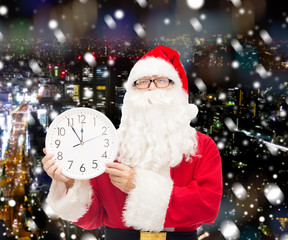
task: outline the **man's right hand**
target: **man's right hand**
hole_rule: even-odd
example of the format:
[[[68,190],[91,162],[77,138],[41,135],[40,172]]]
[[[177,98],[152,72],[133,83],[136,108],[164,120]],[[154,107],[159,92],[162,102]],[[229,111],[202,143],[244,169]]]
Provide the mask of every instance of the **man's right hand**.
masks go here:
[[[51,154],[47,154],[46,151],[46,149],[44,147],[43,151],[45,155],[45,156],[42,160],[43,167],[46,172],[52,179],[56,181],[60,181],[65,183],[67,188],[68,189],[73,186],[74,182],[74,179],[69,178],[63,175],[62,173],[62,169],[57,165],[55,159],[52,157],[55,155]]]

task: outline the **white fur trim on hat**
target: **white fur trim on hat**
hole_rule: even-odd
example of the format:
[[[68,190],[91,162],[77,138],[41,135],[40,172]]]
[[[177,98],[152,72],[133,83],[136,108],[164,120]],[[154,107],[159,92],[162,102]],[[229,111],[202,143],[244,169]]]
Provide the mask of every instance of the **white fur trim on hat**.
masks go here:
[[[163,176],[155,172],[147,170],[139,169],[135,169],[136,173],[135,188],[129,192],[125,205],[125,209],[123,213],[124,222],[127,227],[132,227],[137,230],[159,232],[163,230],[165,221],[166,213],[169,203],[173,187],[173,182],[169,176]]]
[[[89,180],[75,180],[73,187],[70,188],[66,194],[67,189],[66,188],[65,183],[53,180],[50,189],[48,196],[46,201],[55,213],[57,215],[63,219],[70,221],[75,222],[85,214],[88,210],[92,202],[92,187]]]
[[[160,58],[150,57],[148,57],[142,60],[141,59],[135,64],[130,72],[126,86],[127,90],[132,89],[133,83],[137,80],[143,77],[147,77],[155,75],[166,77],[174,81],[176,88],[177,86],[182,89],[182,83],[177,71],[176,70],[172,64]]]

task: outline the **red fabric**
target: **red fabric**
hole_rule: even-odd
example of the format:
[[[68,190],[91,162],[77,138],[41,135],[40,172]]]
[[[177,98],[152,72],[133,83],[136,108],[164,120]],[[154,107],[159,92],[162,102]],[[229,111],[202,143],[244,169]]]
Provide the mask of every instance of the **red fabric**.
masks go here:
[[[171,169],[171,175],[174,185],[166,215],[164,227],[174,227],[176,231],[193,231],[203,224],[210,224],[216,219],[220,205],[222,193],[222,172],[221,159],[216,145],[211,138],[198,132],[198,156],[193,158],[191,162],[183,161],[176,167]],[[127,195],[112,185],[108,175],[104,173],[100,176],[91,180],[94,191],[94,195],[92,205],[88,211],[76,224],[85,229],[93,229],[101,227],[103,225],[113,228],[127,229],[122,220],[122,213]]]
[[[139,61],[143,60],[148,57],[160,58],[164,60],[173,65],[173,66],[178,73],[179,77],[180,78],[182,83],[182,88],[186,91],[184,92],[189,93],[188,87],[188,83],[185,71],[180,61],[178,52],[172,49],[165,46],[159,46],[155,48],[146,53]]]

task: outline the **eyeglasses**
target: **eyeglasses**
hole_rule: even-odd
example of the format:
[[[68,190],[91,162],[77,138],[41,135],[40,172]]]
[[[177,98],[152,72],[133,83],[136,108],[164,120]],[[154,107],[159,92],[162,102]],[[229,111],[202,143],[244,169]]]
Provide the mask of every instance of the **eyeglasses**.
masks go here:
[[[171,80],[167,78],[158,78],[154,79],[142,79],[136,80],[133,85],[140,89],[144,89],[149,88],[152,82],[154,83],[157,88],[166,88],[171,84],[169,83],[174,83],[173,80]]]

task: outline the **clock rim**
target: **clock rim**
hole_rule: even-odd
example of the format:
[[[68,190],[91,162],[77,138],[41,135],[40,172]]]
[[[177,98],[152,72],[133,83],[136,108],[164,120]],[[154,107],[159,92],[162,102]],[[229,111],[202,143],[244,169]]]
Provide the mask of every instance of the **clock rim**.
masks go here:
[[[102,117],[110,126],[110,127],[113,131],[115,136],[115,151],[111,158],[110,157],[111,161],[108,162],[114,162],[116,159],[118,152],[119,146],[117,130],[109,118],[104,114],[96,109],[84,107],[77,107],[66,110],[58,115],[51,123],[48,127],[45,138],[45,146],[47,154],[51,153],[55,155],[51,150],[51,152],[47,151],[52,149],[49,148],[49,144],[48,142],[51,137],[49,131],[50,128],[57,124],[58,121],[54,121],[59,117],[62,115],[62,118],[65,114],[69,114],[69,112],[79,111],[81,110],[90,111],[95,113]],[[86,175],[78,176],[80,175],[74,176],[73,174],[71,175],[67,172],[62,169],[62,174],[67,177],[71,178],[75,180],[87,180],[92,179],[101,175],[105,172],[105,169],[99,171],[92,176],[91,175]]]

